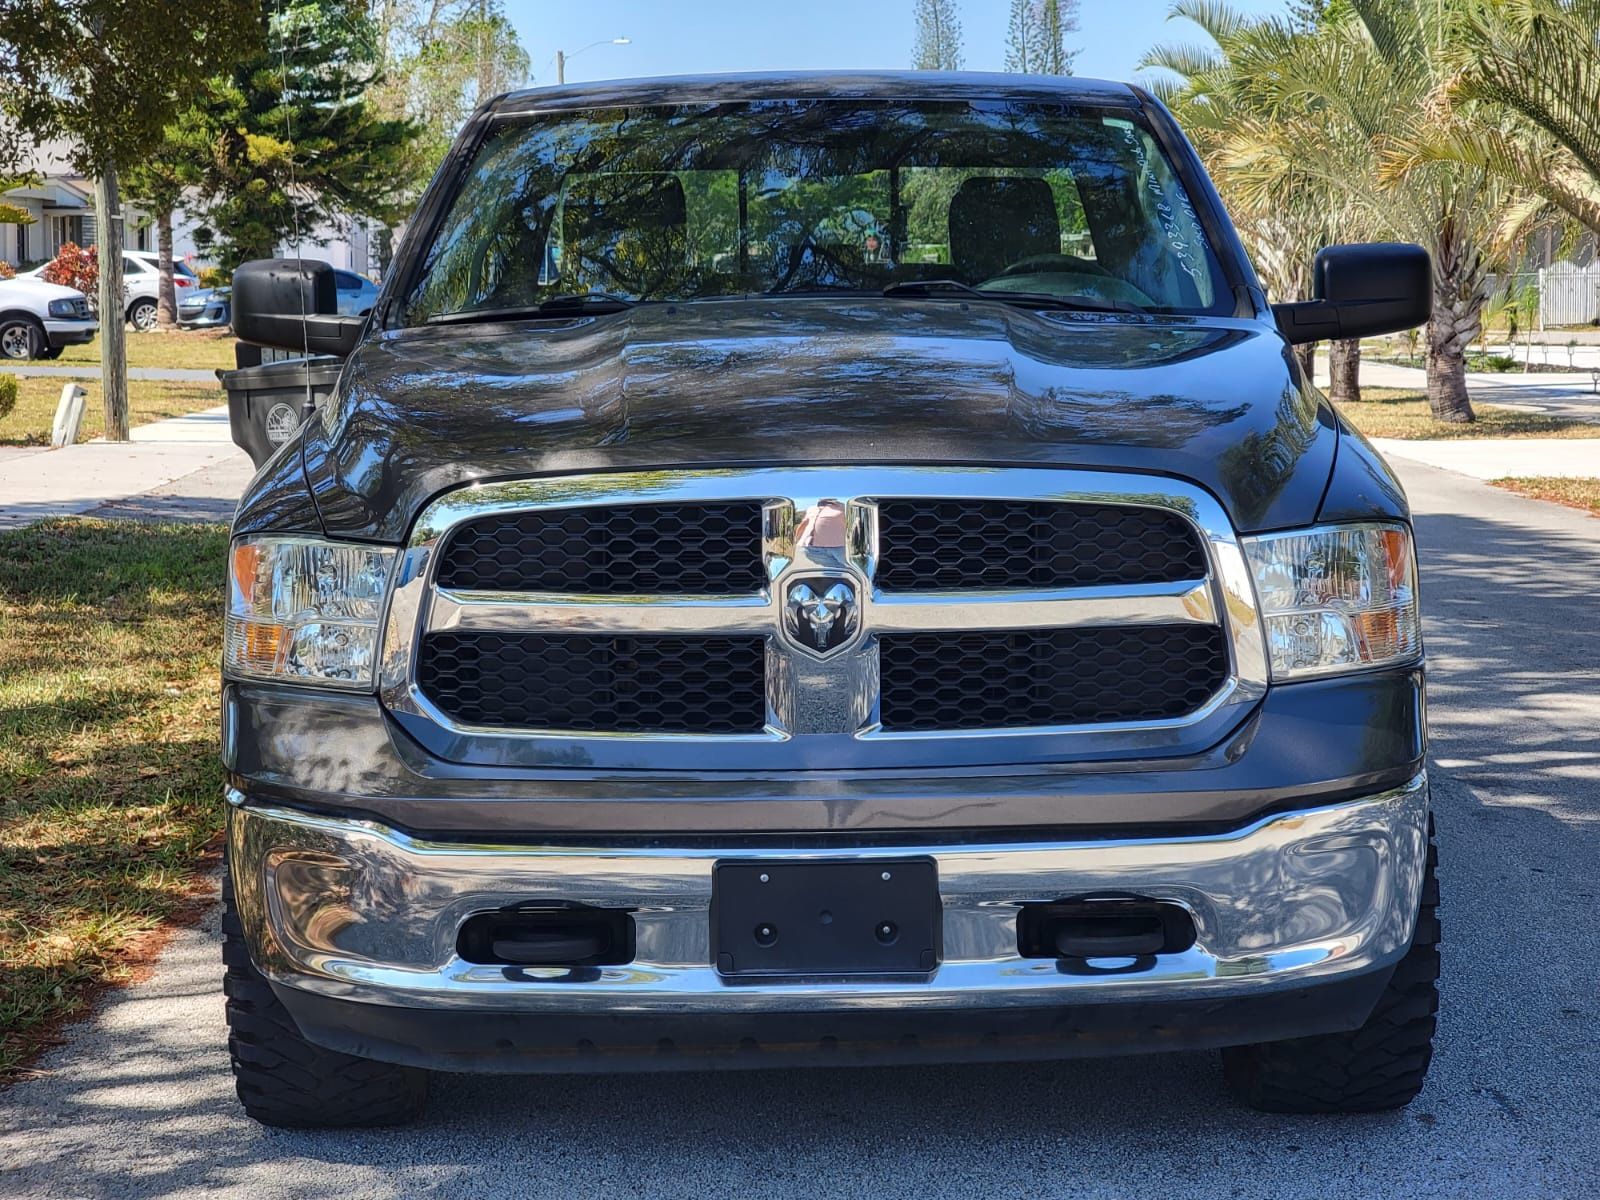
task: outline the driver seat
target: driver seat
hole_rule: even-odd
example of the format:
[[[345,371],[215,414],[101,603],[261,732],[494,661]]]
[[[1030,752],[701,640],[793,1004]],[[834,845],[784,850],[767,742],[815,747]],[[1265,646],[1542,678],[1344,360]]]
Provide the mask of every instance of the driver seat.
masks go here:
[[[1046,179],[1014,177],[972,177],[963,182],[950,202],[948,218],[951,265],[962,279],[975,284],[1001,274],[1006,267],[1032,257],[1061,254],[1061,229],[1053,195]]]

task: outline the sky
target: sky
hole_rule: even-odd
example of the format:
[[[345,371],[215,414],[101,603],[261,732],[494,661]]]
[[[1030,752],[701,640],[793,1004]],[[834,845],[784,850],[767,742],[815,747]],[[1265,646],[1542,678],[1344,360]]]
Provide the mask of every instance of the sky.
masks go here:
[[[567,81],[747,70],[909,68],[914,31],[911,0],[586,0],[571,4],[548,0],[505,0],[506,10],[530,56],[535,86],[555,83],[555,50],[568,51]],[[1168,0],[1080,0],[1080,30],[1068,40],[1080,50],[1075,69],[1080,76],[1131,80],[1139,57],[1156,42],[1194,40],[1199,31],[1185,22],[1167,22]],[[1010,0],[956,0],[963,29],[967,69],[1001,70]],[[1232,0],[1235,7],[1252,14],[1283,11],[1287,0]],[[620,35],[632,39],[629,45],[609,44]]]

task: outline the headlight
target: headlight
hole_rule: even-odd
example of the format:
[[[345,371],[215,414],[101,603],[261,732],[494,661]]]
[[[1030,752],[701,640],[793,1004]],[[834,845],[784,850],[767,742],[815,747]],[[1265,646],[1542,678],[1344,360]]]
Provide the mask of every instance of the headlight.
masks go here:
[[[78,316],[77,301],[70,299],[56,299],[48,302],[47,310],[49,317],[72,318]]]
[[[1387,524],[1354,524],[1243,538],[1264,621],[1272,675],[1278,681],[1337,673],[1414,659],[1421,654],[1421,632],[1416,590],[1416,570],[1410,533],[1404,526]]]
[[[224,644],[224,673],[233,677],[269,679],[371,691],[384,602],[397,551],[392,549],[333,543],[314,538],[265,536],[242,538],[233,543],[230,554],[229,591]]]

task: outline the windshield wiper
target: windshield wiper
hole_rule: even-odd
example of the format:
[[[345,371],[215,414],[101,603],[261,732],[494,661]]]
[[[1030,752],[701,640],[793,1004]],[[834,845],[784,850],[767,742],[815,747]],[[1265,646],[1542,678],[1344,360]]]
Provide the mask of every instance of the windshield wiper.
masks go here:
[[[459,323],[515,320],[551,316],[613,313],[634,307],[638,301],[602,292],[560,294],[550,297],[535,305],[490,309],[468,309],[430,317],[428,323]]]
[[[904,280],[881,289],[884,296],[920,296],[932,298],[976,298],[1032,308],[1074,311],[1145,313],[1144,309],[1127,302],[1087,296],[1063,296],[1054,294],[1017,291],[985,290],[952,279]]]

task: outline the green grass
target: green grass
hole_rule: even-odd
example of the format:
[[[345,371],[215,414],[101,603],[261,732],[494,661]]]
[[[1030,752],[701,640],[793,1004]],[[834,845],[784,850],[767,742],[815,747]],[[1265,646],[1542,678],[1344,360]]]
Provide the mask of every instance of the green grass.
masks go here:
[[[87,379],[72,381],[60,378],[18,377],[18,399],[15,411],[0,420],[0,445],[48,445],[55,413],[63,386],[74,381],[87,392],[85,413],[78,437],[82,442],[102,434],[104,426],[101,386],[97,381]],[[129,411],[130,427],[213,407],[226,402],[226,394],[217,386],[159,381],[129,380]]]
[[[1537,476],[1533,477],[1504,477],[1490,481],[1493,485],[1528,496],[1586,510],[1600,517],[1600,478]]]
[[[1427,439],[1499,438],[1600,438],[1600,424],[1568,419],[1484,404],[1474,404],[1477,420],[1464,424],[1434,421],[1425,394],[1413,391],[1368,387],[1362,389],[1362,402],[1339,405],[1339,411],[1366,436],[1412,440]]]
[[[234,338],[230,331],[190,330],[140,332],[129,330],[126,335],[128,365],[132,367],[211,370],[217,368],[231,369],[235,367]],[[101,341],[97,336],[93,341],[84,345],[66,347],[54,365],[100,365]]]
[[[202,850],[221,828],[217,666],[226,529],[67,519],[0,535],[0,1081],[15,1077],[64,1019],[80,1013],[100,988],[128,977],[153,950],[162,922],[194,901]]]

